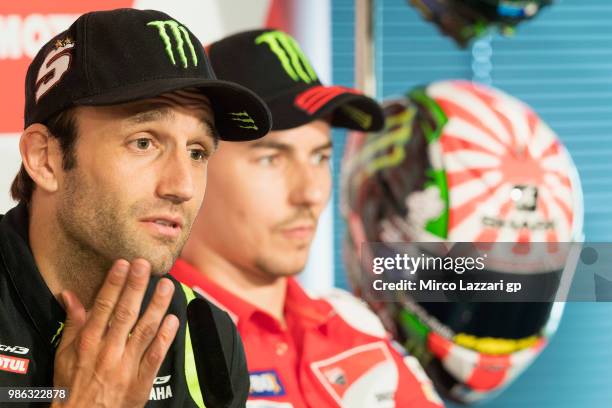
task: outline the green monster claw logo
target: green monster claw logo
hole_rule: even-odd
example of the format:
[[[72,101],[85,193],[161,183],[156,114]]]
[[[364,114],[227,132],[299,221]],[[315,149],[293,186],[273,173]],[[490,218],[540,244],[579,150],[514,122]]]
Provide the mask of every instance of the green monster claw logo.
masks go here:
[[[372,124],[372,115],[370,115],[361,110],[350,105],[346,105],[339,108],[348,116],[360,126],[361,128],[366,130],[370,128]]]
[[[317,76],[306,57],[295,40],[285,33],[278,31],[269,31],[259,36],[254,40],[257,45],[264,43],[269,44],[270,49],[276,56],[287,74],[295,81],[302,81],[306,83],[310,83],[317,80]]]
[[[176,44],[177,52],[183,67],[188,69],[189,63],[184,47],[186,45],[190,53],[191,59],[194,66],[198,66],[198,60],[195,49],[191,41],[188,31],[174,20],[168,20],[164,21],[153,21],[148,23],[147,26],[157,27],[160,36],[165,46],[165,50],[173,65],[177,65],[174,53],[171,39],[165,29],[169,28]]]
[[[246,111],[242,111],[244,112],[230,112],[230,114],[231,120],[243,123],[244,124],[239,125],[240,128],[258,130],[258,128],[255,124],[255,122]]]
[[[59,344],[60,339],[59,337],[62,332],[64,328],[64,322],[58,322],[59,326],[57,331],[53,337],[52,336],[51,343],[56,349]]]

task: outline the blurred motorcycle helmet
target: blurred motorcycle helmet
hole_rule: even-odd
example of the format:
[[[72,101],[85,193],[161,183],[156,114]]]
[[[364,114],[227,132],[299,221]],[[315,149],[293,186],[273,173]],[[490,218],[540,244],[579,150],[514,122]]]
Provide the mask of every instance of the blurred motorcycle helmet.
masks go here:
[[[367,293],[373,275],[360,262],[363,242],[404,242],[545,243],[582,242],[583,202],[578,174],[570,156],[553,131],[525,104],[504,92],[468,81],[450,80],[415,88],[405,96],[384,102],[386,125],[381,133],[355,136],[348,141],[342,166],[341,207],[347,222],[344,256],[347,273],[353,289],[369,303],[398,342],[420,361],[441,395],[456,402],[470,404],[496,395],[525,369],[541,352],[556,330],[563,311],[564,302],[425,302],[415,300],[409,291],[399,292],[394,302],[378,301]],[[560,276],[572,276],[578,258],[567,256],[554,272]],[[542,277],[550,272],[545,259],[531,264],[527,273]],[[511,262],[503,272],[513,274]]]
[[[516,25],[525,20],[535,17],[543,7],[550,5],[554,0],[409,0],[418,9],[424,18],[436,24],[443,33],[453,38],[460,46],[465,47],[473,38],[478,37],[488,32],[490,28],[497,27],[503,35],[512,34]]]

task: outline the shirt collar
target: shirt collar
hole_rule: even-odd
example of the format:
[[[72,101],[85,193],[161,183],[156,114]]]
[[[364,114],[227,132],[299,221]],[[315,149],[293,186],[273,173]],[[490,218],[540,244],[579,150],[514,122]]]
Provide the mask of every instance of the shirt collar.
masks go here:
[[[65,319],[65,311],[53,295],[43,279],[35,263],[29,243],[29,218],[28,209],[25,204],[21,203],[9,211],[2,218],[0,222],[0,244],[2,261],[24,307],[40,335],[51,344],[56,345]]]
[[[285,312],[288,317],[294,317],[302,322],[303,325],[320,326],[326,324],[334,314],[333,309],[330,304],[323,300],[315,298],[308,294],[296,280],[292,278],[288,278],[287,285],[287,292],[285,304]]]
[[[236,324],[250,320],[256,315],[264,315],[275,321],[277,320],[258,307],[221,287],[184,260],[178,259],[171,272],[174,277],[197,291],[219,307],[228,312]],[[293,278],[288,278],[285,305],[285,314],[287,319],[295,317],[300,320],[303,325],[311,325],[318,326],[326,323],[333,316],[333,308],[326,302],[309,296],[297,281]]]

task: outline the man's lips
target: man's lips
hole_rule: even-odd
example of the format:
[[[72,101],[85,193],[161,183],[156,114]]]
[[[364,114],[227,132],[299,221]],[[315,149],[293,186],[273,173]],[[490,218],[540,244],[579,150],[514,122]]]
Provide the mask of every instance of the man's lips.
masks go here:
[[[282,228],[280,231],[285,238],[290,239],[302,240],[311,239],[314,234],[315,230],[315,226],[312,224],[303,224]]]
[[[149,216],[139,220],[148,230],[157,235],[174,238],[178,237],[181,233],[184,224],[182,218],[177,216],[161,215],[157,215],[153,216]]]

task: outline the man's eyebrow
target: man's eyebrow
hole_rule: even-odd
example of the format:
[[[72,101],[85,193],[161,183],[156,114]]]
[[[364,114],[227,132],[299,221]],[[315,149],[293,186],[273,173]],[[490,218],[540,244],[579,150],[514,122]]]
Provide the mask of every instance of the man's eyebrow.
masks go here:
[[[316,151],[325,150],[333,147],[333,143],[330,139],[328,142],[324,144],[314,148],[313,151]]]
[[[280,150],[284,151],[288,151],[293,150],[292,146],[291,145],[271,140],[260,140],[250,144],[249,148],[268,148]]]
[[[260,140],[252,144],[248,147],[253,148],[268,148],[275,149],[283,151],[290,151],[295,150],[292,145],[283,143],[270,140]],[[332,148],[333,144],[330,139],[329,141],[323,144],[312,149],[312,151],[318,151],[327,149]]]
[[[166,118],[172,118],[174,114],[170,108],[166,104],[160,103],[148,103],[146,107],[128,118],[127,119],[128,124],[135,125],[160,120]],[[213,146],[216,151],[220,138],[219,133],[210,119],[203,115],[200,119],[202,126],[213,139]]]

